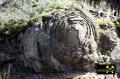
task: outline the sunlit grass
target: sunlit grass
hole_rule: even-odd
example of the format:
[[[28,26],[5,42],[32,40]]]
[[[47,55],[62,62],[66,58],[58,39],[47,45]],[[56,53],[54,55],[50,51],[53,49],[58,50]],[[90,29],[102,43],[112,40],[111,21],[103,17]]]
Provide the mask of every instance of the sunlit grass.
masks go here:
[[[116,26],[114,22],[109,19],[97,19],[96,22],[98,26],[102,26],[103,24],[103,26],[109,24],[114,28],[116,28]]]

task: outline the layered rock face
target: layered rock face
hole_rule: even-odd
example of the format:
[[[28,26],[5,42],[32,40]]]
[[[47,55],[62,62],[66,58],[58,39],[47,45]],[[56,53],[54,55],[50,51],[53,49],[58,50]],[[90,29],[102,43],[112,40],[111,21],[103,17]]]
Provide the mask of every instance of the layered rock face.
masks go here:
[[[97,35],[95,27],[90,18],[85,15],[82,11],[78,9],[74,9],[73,11],[67,10],[61,10],[53,13],[49,16],[43,17],[43,25],[41,26],[33,26],[27,29],[25,33],[24,33],[21,42],[22,40],[22,45],[23,49],[22,50],[23,54],[20,56],[22,60],[23,60],[26,67],[29,67],[34,69],[35,71],[40,72],[42,68],[43,70],[45,66],[47,66],[51,69],[54,69],[60,71],[64,71],[74,69],[81,69],[89,71],[94,67],[94,61],[84,58],[84,55],[88,55],[86,54],[97,52]]]
[[[6,66],[6,73],[9,66],[13,66],[13,70],[14,72],[14,67],[21,65],[25,68],[23,69],[29,68],[35,72],[41,72],[43,73],[53,72],[52,74],[50,73],[50,77],[42,74],[32,74],[31,75],[24,79],[58,79],[58,77],[60,77],[59,79],[114,79],[112,78],[117,79],[116,75],[120,76],[120,46],[119,32],[114,28],[113,30],[112,24],[108,22],[116,21],[117,26],[118,29],[120,27],[120,23],[116,19],[119,14],[118,12],[113,10],[113,13],[109,8],[108,3],[104,0],[100,3],[101,7],[100,8],[97,4],[96,6],[97,0],[84,0],[80,0],[80,2],[80,4],[76,2],[77,6],[71,3],[73,2],[66,4],[67,0],[63,3],[58,4],[54,7],[53,5],[57,3],[60,3],[56,0],[20,0],[22,1],[16,0],[1,0],[0,3],[0,16],[1,14],[0,21],[0,77],[1,75],[1,69],[5,68]],[[113,75],[97,75],[94,71],[95,71],[95,63],[104,64],[108,63],[106,64],[112,63],[116,64],[117,68],[117,74]],[[33,22],[37,20],[39,16],[41,20],[42,13],[44,15],[44,12],[50,15],[45,16],[42,17],[42,21],[35,22],[32,26],[29,22],[33,21]],[[103,20],[101,24],[103,25],[102,27],[94,24],[93,21],[98,19]],[[56,76],[54,72],[64,72],[64,75]],[[77,72],[80,72],[76,75],[73,75],[73,71]],[[70,71],[72,73],[68,76],[65,75],[67,72],[69,75]],[[87,72],[91,72],[87,74],[81,74],[81,72],[85,73]],[[90,6],[86,3],[84,2],[88,2],[90,1]],[[58,11],[54,11],[54,8],[56,10]],[[91,73],[93,70],[94,73]],[[17,79],[15,78],[10,78],[13,79]],[[79,0],[75,0],[75,1],[79,1]],[[89,16],[89,14],[91,15],[93,16]],[[94,18],[90,17],[94,16]],[[116,0],[115,3],[113,4],[116,4]],[[50,12],[51,14],[48,13]],[[106,21],[109,20],[111,21]]]
[[[116,63],[115,62],[117,59],[118,54],[117,47],[117,42],[118,37],[117,36],[117,32],[109,25],[103,28],[106,31],[97,33],[96,27],[93,23],[92,21],[84,12],[77,8],[72,8],[74,9],[61,9],[57,11],[52,13],[48,16],[43,16],[42,21],[36,24],[34,24],[23,32],[19,33],[14,39],[7,39],[0,44],[1,46],[4,49],[0,49],[3,59],[14,60],[18,57],[19,57],[22,62],[21,64],[26,67],[32,69],[36,72],[50,72],[55,70],[56,71],[67,71],[74,70],[87,71],[91,71],[95,68],[95,63],[98,63],[100,55],[99,56],[98,52],[101,52],[101,54],[105,55],[112,59],[112,62]],[[86,55],[90,55],[94,54],[99,57],[98,58],[93,60],[89,57],[85,57]],[[9,54],[6,54],[7,51],[9,51]],[[11,47],[8,47],[8,43],[9,45]],[[104,58],[100,58],[103,59],[104,61]],[[111,62],[108,60],[107,60],[107,61]],[[119,64],[118,67],[119,69]]]

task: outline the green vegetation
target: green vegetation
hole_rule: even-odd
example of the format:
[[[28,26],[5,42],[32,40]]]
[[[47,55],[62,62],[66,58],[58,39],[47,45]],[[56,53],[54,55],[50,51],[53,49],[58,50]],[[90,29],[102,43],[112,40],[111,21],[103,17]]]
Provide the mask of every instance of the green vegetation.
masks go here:
[[[114,22],[117,27],[115,28],[120,29],[120,17],[118,17],[115,22]]]
[[[84,56],[84,57],[97,63],[104,64],[109,64],[110,63],[109,59],[110,61],[110,57],[106,55],[101,54],[101,52],[94,52],[93,54],[89,54]]]
[[[104,7],[103,8],[106,6],[106,7],[110,7],[112,9],[117,11],[118,15],[120,14],[120,10],[119,6],[120,4],[120,0],[84,0],[91,4],[92,4],[93,2],[94,6],[98,7],[96,6],[100,7]],[[105,5],[105,6],[103,6],[104,2],[106,2]]]
[[[14,2],[14,5],[12,5],[8,8],[5,8],[5,10],[0,12],[0,34],[4,36],[5,35],[9,35],[20,31],[28,24],[29,26],[28,22],[32,22],[36,21],[41,20],[41,17],[44,16],[48,15],[53,12],[59,9],[64,8],[72,8],[74,6],[79,6],[75,4],[77,3],[77,0],[29,0],[29,2],[25,0],[23,2],[18,0],[19,1]],[[97,22],[98,25],[103,26],[107,24],[109,24],[113,26],[115,28],[116,28],[116,24],[110,20],[104,20],[98,19]],[[101,1],[102,0],[97,1],[95,0],[90,0],[87,2],[92,3],[90,2],[94,1],[95,4],[99,4]],[[9,5],[12,3],[10,2],[8,5]],[[88,14],[87,11],[86,13]]]
[[[26,24],[28,23],[22,20],[17,21],[13,20],[11,20],[6,23],[2,24],[0,28],[1,30],[0,31],[0,35],[9,35],[14,34],[21,31],[21,30],[25,28],[24,26],[28,25]]]
[[[0,35],[4,36],[6,35],[10,35],[20,31],[26,26],[29,26],[29,23],[32,22],[39,20],[41,20],[41,17],[44,16],[45,16],[58,9],[63,8],[68,8],[72,6],[75,0],[30,0],[29,2],[25,0],[22,2],[18,0],[19,1],[14,2],[14,5],[12,5],[8,8],[5,8],[3,12],[2,10],[0,13]],[[7,4],[9,5],[12,3]]]
[[[112,26],[114,28],[116,28],[116,26],[114,22],[110,20],[104,19],[105,20],[99,19],[96,20],[97,25],[101,27],[102,28],[103,28],[108,24]]]

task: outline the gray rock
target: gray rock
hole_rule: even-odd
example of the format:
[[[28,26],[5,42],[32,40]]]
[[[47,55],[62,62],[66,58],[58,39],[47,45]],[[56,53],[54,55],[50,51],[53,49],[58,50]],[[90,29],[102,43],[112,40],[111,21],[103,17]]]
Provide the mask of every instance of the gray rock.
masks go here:
[[[104,54],[111,54],[112,57],[115,57],[113,55],[115,55],[116,52],[118,51],[116,49],[117,48],[117,39],[118,39],[117,33],[116,30],[111,27],[111,25],[108,24],[108,25],[106,25],[104,26],[104,32],[100,32],[100,34],[99,34],[99,51],[104,53]],[[105,53],[106,52],[106,53]],[[114,58],[113,59],[114,59]]]
[[[45,65],[47,66],[47,69],[54,69],[58,71],[64,71],[74,69],[82,69],[87,71],[93,69],[91,68],[94,64],[95,63],[89,64],[92,61],[83,58],[83,56],[89,53],[92,53],[97,51],[97,44],[96,40],[97,36],[95,27],[90,18],[85,15],[82,11],[78,9],[74,9],[74,11],[66,10],[68,11],[62,10],[53,13],[49,16],[45,17],[43,17],[43,24],[42,28],[33,26],[27,29],[25,33],[24,32],[22,42],[23,50],[23,54],[20,56],[22,61],[24,61],[24,65],[33,69],[37,72],[41,72]],[[87,62],[86,64],[82,65],[82,64],[86,62],[84,60],[88,61]],[[90,65],[92,66],[87,66]]]

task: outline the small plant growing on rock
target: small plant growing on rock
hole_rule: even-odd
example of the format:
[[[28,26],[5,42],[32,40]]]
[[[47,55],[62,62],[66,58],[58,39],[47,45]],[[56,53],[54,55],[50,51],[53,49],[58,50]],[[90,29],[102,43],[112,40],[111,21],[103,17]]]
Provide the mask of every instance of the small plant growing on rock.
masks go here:
[[[84,56],[86,58],[95,62],[95,63],[104,64],[110,63],[110,57],[106,55],[103,55],[99,52],[94,52],[93,54],[89,54]]]
[[[103,19],[105,20],[99,19],[96,20],[97,25],[104,28],[108,23],[110,25],[114,28],[116,28],[116,26],[114,22],[110,20],[107,20]]]
[[[117,21],[114,21],[115,24],[117,29],[120,30],[120,17],[119,17],[115,20]]]

